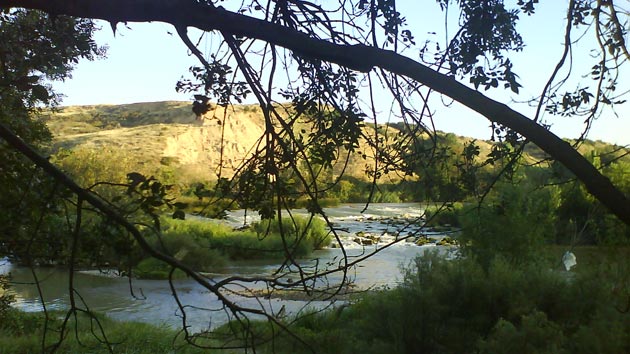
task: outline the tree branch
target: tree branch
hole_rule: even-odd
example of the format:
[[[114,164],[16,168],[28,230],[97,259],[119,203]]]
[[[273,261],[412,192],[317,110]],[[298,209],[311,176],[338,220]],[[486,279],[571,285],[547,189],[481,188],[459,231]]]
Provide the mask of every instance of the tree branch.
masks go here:
[[[221,7],[209,6],[190,0],[0,0],[0,7],[20,7],[43,10],[53,15],[63,15],[106,20],[112,22],[144,22],[157,21],[169,23],[177,27],[187,26],[206,31],[219,30],[224,33],[261,40],[290,50],[302,56],[333,63],[366,73],[376,66],[398,75],[406,76],[465,105],[493,122],[506,126],[531,141],[569,169],[582,181],[588,190],[592,194],[626,224],[630,225],[630,200],[591,164],[566,142],[533,121],[503,104],[495,101],[445,75],[435,71],[411,59],[391,51],[363,45],[341,45],[310,37],[306,34],[290,28],[226,10]]]
[[[93,194],[77,185],[74,181],[38,153],[12,132],[4,125],[0,123],[0,138],[5,140],[8,144],[24,155],[61,185],[67,188],[76,195],[81,200],[90,204],[106,216],[127,230],[134,238],[143,250],[153,257],[181,270],[186,274],[212,293],[216,295],[221,302],[233,312],[247,312],[264,316],[269,318],[269,315],[262,310],[247,308],[242,307],[227,298],[220,290],[220,288],[192,269],[174,258],[159,251],[151,246],[136,227],[110,206]]]

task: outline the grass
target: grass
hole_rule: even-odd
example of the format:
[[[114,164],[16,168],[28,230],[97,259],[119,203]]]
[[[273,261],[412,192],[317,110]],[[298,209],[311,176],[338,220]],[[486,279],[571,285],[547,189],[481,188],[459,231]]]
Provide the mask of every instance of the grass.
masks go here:
[[[186,220],[162,219],[163,231],[160,239],[154,236],[149,240],[155,247],[162,250],[197,271],[206,272],[213,271],[226,265],[229,261],[259,259],[278,259],[286,256],[288,251],[294,257],[302,257],[306,256],[316,249],[320,249],[330,244],[331,239],[325,224],[322,220],[315,218],[296,217],[292,219],[284,219],[282,228],[277,221],[265,221],[255,224],[251,228],[244,230],[234,230],[230,226],[216,222],[196,220]],[[169,266],[162,262],[151,258],[146,258],[137,265],[135,271],[137,277],[149,279],[166,279],[170,270]],[[180,278],[184,274],[176,273]]]
[[[443,226],[448,225],[457,227],[461,226],[459,219],[459,214],[462,213],[463,204],[458,202],[443,207],[440,205],[431,205],[427,206],[425,213],[425,217],[427,220],[427,226]]]
[[[199,199],[198,197],[191,195],[182,195],[177,198],[178,202],[186,204],[188,206],[184,209],[188,214],[192,214],[210,218],[222,218],[225,214],[225,210],[235,210],[239,208],[238,203],[230,200],[213,198],[209,199],[207,198]]]
[[[142,354],[169,353],[202,353],[203,351],[187,344],[176,331],[166,327],[134,322],[118,322],[101,315],[89,315],[79,312],[77,317],[71,316],[64,334],[64,339],[56,353],[109,353],[108,345],[103,342],[105,337],[110,344],[110,349],[116,353]],[[44,335],[44,313],[27,313],[11,309],[4,314],[0,327],[0,353],[37,353],[42,352],[42,339]],[[62,321],[66,314],[58,311],[49,313],[50,318],[45,346],[49,348],[59,340]],[[98,326],[102,326],[102,332]]]

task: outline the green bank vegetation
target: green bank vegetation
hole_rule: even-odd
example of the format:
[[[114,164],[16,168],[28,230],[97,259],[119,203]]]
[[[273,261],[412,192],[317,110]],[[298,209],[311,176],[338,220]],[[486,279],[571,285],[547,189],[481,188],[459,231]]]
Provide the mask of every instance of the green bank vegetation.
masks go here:
[[[560,270],[557,263],[540,258],[536,261],[517,264],[500,256],[494,257],[487,267],[482,267],[472,256],[449,261],[430,253],[419,258],[409,267],[404,282],[397,288],[368,294],[352,305],[323,312],[314,312],[289,322],[291,329],[303,342],[284,334],[276,338],[271,346],[267,341],[274,326],[267,323],[258,323],[247,329],[255,332],[242,342],[260,347],[280,353],[471,353],[624,353],[630,351],[630,318],[628,314],[629,248],[622,250],[600,250],[597,262],[579,265],[581,271],[568,273]]]
[[[330,244],[331,236],[324,222],[319,218],[298,217],[282,219],[282,227],[277,220],[265,220],[237,230],[225,224],[206,220],[181,220],[164,217],[160,218],[161,232],[157,233],[151,228],[144,228],[145,237],[150,244],[199,272],[210,272],[227,265],[233,261],[253,259],[280,259],[289,255],[297,258],[306,257],[314,250],[324,248]],[[137,242],[117,226],[98,216],[86,214],[80,234],[82,242],[74,257],[77,266],[85,268],[94,267],[118,268],[123,274],[129,274],[130,269],[135,277],[151,279],[167,279],[170,267],[142,252]],[[18,252],[8,259],[17,264],[25,264],[33,261],[41,265],[52,265],[63,266],[69,258],[70,248],[60,240],[67,232],[66,220],[56,217],[50,217],[45,220],[45,228],[39,231],[47,233],[46,240],[30,245],[29,254]],[[176,273],[180,278],[184,274]]]
[[[442,9],[458,4],[461,26],[448,45],[439,45],[430,37],[417,39],[404,27],[406,14],[397,12],[395,1],[358,2],[358,6],[289,6],[284,2],[270,2],[264,19],[285,28],[286,48],[294,52],[299,70],[276,70],[276,65],[254,65],[249,56],[278,59],[286,54],[275,44],[250,52],[229,36],[223,36],[233,55],[211,55],[212,63],[190,69],[196,80],[182,79],[176,87],[195,96],[195,114],[206,113],[211,96],[227,107],[254,92],[267,112],[265,138],[258,143],[260,130],[250,136],[259,155],[242,165],[247,156],[223,156],[222,138],[220,153],[231,170],[195,163],[196,151],[182,151],[177,139],[203,144],[231,132],[234,151],[247,134],[261,128],[260,112],[251,106],[240,108],[240,118],[259,118],[244,129],[223,129],[229,122],[211,115],[212,130],[189,132],[193,115],[177,120],[185,106],[167,103],[151,111],[146,104],[133,105],[131,112],[118,107],[76,108],[74,118],[65,115],[66,126],[47,119],[57,137],[50,150],[50,133],[36,118],[42,106],[54,105],[58,99],[48,82],[66,79],[80,58],[94,59],[106,53],[92,39],[96,26],[90,19],[77,20],[60,15],[67,13],[98,17],[142,19],[144,6],[107,8],[115,16],[105,16],[87,3],[52,1],[26,3],[50,12],[55,16],[13,7],[25,2],[11,1],[0,15],[0,35],[5,45],[0,76],[0,121],[13,132],[3,129],[1,189],[0,254],[33,267],[39,264],[102,265],[151,271],[160,264],[149,264],[133,238],[119,226],[124,218],[135,224],[126,230],[198,270],[219,266],[221,258],[257,257],[264,253],[276,256],[278,239],[283,240],[282,252],[296,255],[325,245],[327,237],[306,227],[312,221],[265,221],[241,234],[211,226],[163,219],[166,213],[180,219],[186,206],[175,201],[170,193],[177,188],[185,195],[198,182],[217,193],[200,198],[254,210],[269,220],[279,207],[303,204],[314,214],[319,213],[317,201],[448,201],[447,213],[432,212],[432,223],[461,225],[461,257],[448,261],[429,254],[415,261],[401,287],[369,295],[347,308],[305,316],[287,323],[308,345],[283,335],[270,344],[258,340],[278,328],[256,323],[247,336],[237,331],[236,344],[262,345],[264,351],[373,352],[549,352],[629,352],[627,255],[618,262],[598,262],[576,273],[566,273],[544,255],[554,244],[595,245],[608,256],[627,249],[628,229],[583,190],[572,175],[525,141],[537,141],[589,184],[603,176],[590,168],[589,161],[621,189],[590,190],[628,223],[627,213],[614,202],[629,193],[627,149],[588,142],[579,150],[588,161],[570,155],[576,151],[537,124],[539,116],[526,119],[510,108],[453,82],[450,78],[471,82],[476,89],[509,88],[516,95],[524,83],[512,69],[511,53],[523,50],[525,43],[516,26],[520,14],[534,15],[537,1],[518,1],[518,7],[506,9],[503,2],[437,1]],[[562,57],[539,100],[528,100],[549,114],[585,118],[585,132],[604,107],[623,104],[624,94],[617,94],[620,65],[629,54],[621,35],[627,31],[612,2],[570,2],[566,17],[566,38],[571,27],[594,28],[593,66],[573,89],[562,94],[572,77],[554,78],[566,65]],[[427,131],[432,116],[426,105],[413,109],[416,103],[427,99],[420,86],[454,98],[489,118],[494,142],[481,142]],[[5,306],[12,300],[3,293],[0,300],[7,351],[40,351],[58,327],[58,318],[42,324]],[[235,57],[249,80],[285,74],[290,86],[278,93],[296,107],[295,119],[306,116],[312,127],[292,119],[285,124],[298,130],[270,132],[270,114],[282,110],[269,103],[275,94],[259,86],[227,79],[240,77],[230,60]],[[80,190],[59,175],[55,181],[25,159],[27,151],[16,136],[54,156],[53,160],[91,192]],[[388,113],[406,122],[382,126],[363,123],[376,115],[377,106],[359,99],[368,79],[370,88],[380,80],[384,99],[397,102]],[[239,12],[263,10],[264,6],[251,9],[245,4],[225,7],[196,3],[210,14],[226,14],[255,39],[266,40],[269,27],[253,28]],[[90,316],[84,324],[70,323],[68,351],[90,351],[100,336]],[[173,346],[156,339],[140,347],[118,348],[122,352],[171,350]],[[202,27],[198,22],[185,23],[165,10],[166,2],[152,2],[169,23]],[[412,63],[395,52],[419,48],[423,63]],[[339,44],[340,56],[317,51],[327,39]],[[13,344],[29,337],[31,331],[39,335],[42,345]],[[355,29],[371,22],[372,37],[355,36]],[[220,335],[239,328],[232,323],[217,331]],[[340,12],[342,26],[328,25]],[[110,208],[101,207],[92,194],[100,196]],[[577,48],[567,39],[564,52]],[[386,54],[383,40],[394,44]],[[432,76],[416,74],[434,69]],[[94,213],[94,206],[110,217]],[[150,333],[172,335],[149,328]],[[409,66],[395,64],[403,58]]]
[[[572,181],[541,187],[540,182],[560,178],[562,170],[547,169],[524,167],[512,175],[512,180],[501,180],[480,204],[471,201],[432,208],[427,212],[428,222],[438,225],[451,224],[462,228],[458,237],[460,254],[454,259],[448,260],[429,252],[409,264],[403,284],[395,288],[368,293],[349,306],[288,319],[287,324],[300,341],[285,334],[277,335],[271,346],[267,340],[279,329],[268,323],[257,323],[236,334],[243,344],[283,353],[422,353],[624,353],[630,351],[630,252],[628,227],[611,216],[587,194],[580,185]],[[627,161],[601,165],[604,172],[629,191],[623,179],[628,170]],[[565,251],[571,251],[577,256],[577,265],[570,271],[565,270],[562,260]],[[243,336],[247,331],[253,331],[255,335]]]
[[[60,353],[127,353],[131,354],[180,353],[200,353],[204,351],[189,345],[178,335],[178,331],[163,326],[132,322],[118,322],[97,314],[80,312],[75,315],[70,315],[64,331],[61,330],[66,313],[55,311],[48,312],[49,319],[46,323],[43,313],[28,313],[8,308],[3,314],[0,323],[0,353],[39,353],[49,351],[63,336],[63,340],[55,352]]]
[[[456,203],[438,214],[436,220],[461,226],[459,256],[449,260],[430,251],[409,263],[403,283],[394,288],[374,291],[331,310],[321,311],[286,319],[286,323],[296,337],[288,335],[267,322],[239,328],[235,337],[244,344],[279,353],[504,353],[625,353],[630,351],[630,245],[621,241],[628,229],[619,232],[620,224],[605,227],[596,223],[583,225],[570,244],[558,245],[557,233],[565,231],[562,209],[562,188],[528,190],[526,185],[501,184],[482,206]],[[565,270],[561,257],[568,249],[577,256],[577,265],[569,271]]]
[[[231,261],[254,259],[281,259],[289,254],[293,257],[304,257],[310,254],[314,249],[320,249],[329,245],[331,241],[331,237],[324,222],[317,218],[295,217],[283,219],[282,224],[276,220],[264,220],[242,230],[233,230],[230,226],[206,221],[188,220],[163,219],[163,231],[160,237],[155,236],[147,238],[155,247],[174,257],[197,271],[206,272],[215,271]],[[159,279],[167,279],[170,269],[167,265],[153,258],[144,258],[137,264],[134,274],[142,278]]]
[[[235,346],[242,345],[254,346],[259,352],[292,353],[418,353],[490,353],[505,352],[506,348],[515,353],[624,353],[630,350],[630,324],[628,294],[630,279],[629,248],[576,248],[580,262],[572,272],[564,272],[557,261],[564,250],[554,249],[540,253],[536,259],[511,261],[499,254],[484,268],[473,255],[448,261],[432,252],[420,257],[408,266],[404,282],[397,288],[366,293],[352,302],[323,312],[314,310],[295,319],[287,317],[283,320],[295,337],[267,322],[249,322],[248,326],[234,322],[214,330],[212,337],[227,339]],[[97,316],[115,352],[138,353],[194,353],[203,351],[185,343],[176,331],[140,323],[118,323],[101,316]],[[2,313],[5,320],[0,323],[0,351],[15,353],[40,352],[43,331],[43,316],[10,309]],[[58,352],[106,352],[106,346],[95,338],[95,322],[80,314],[76,333],[72,318],[64,341]],[[54,312],[48,329],[58,328],[62,314]],[[211,344],[203,334],[194,342],[199,345]],[[52,344],[57,338],[51,330],[47,337]]]
[[[575,180],[574,176],[559,164],[551,162],[532,163],[547,156],[534,146],[528,145],[520,158],[513,146],[472,140],[449,134],[438,134],[439,150],[432,148],[433,142],[422,136],[416,136],[411,145],[403,147],[399,167],[412,177],[388,183],[374,184],[363,171],[364,178],[355,177],[358,172],[349,171],[347,176],[336,180],[334,167],[322,168],[317,176],[320,188],[315,195],[321,207],[343,202],[364,202],[371,198],[372,202],[447,202],[443,207],[427,209],[426,221],[433,228],[448,225],[462,228],[459,244],[470,249],[485,265],[494,252],[530,253],[540,245],[603,245],[626,244],[630,238],[630,229],[614,217]],[[204,271],[223,265],[231,260],[264,257],[275,258],[284,256],[281,237],[266,236],[258,229],[235,231],[224,226],[191,220],[177,221],[163,221],[163,238],[150,240],[156,246],[160,241],[169,253]],[[178,177],[172,161],[164,161],[157,169],[140,171],[154,176],[165,186],[169,186],[168,195],[179,203],[179,209],[187,213],[216,218],[222,217],[227,209],[247,208],[266,217],[272,216],[277,200],[269,200],[266,184],[267,176],[250,171],[250,185],[239,185],[226,177],[218,181],[183,182]],[[90,187],[108,200],[121,193],[119,184],[128,183],[127,172],[143,166],[126,152],[114,149],[97,151],[82,147],[71,150],[60,150],[52,159],[83,186]],[[95,232],[86,232],[84,243],[99,251],[85,255],[86,262],[97,253],[96,263],[134,267],[139,275],[146,277],[163,277],[166,271],[160,262],[143,258],[134,242],[124,236],[104,237],[104,232],[110,231],[117,235],[113,226],[104,227],[106,220],[92,222]],[[586,141],[579,147],[587,158],[626,193],[630,193],[630,160],[627,149],[600,142]],[[284,205],[295,208],[313,206],[313,200],[304,196],[304,184],[293,173],[279,173],[277,184],[285,196]],[[326,245],[308,237],[289,246],[295,256],[304,256],[311,249]],[[412,133],[409,127],[392,124],[384,132],[393,142]],[[62,228],[63,220],[48,215],[43,226],[53,234]],[[145,117],[138,112],[139,125],[159,122],[159,116],[154,112]],[[313,218],[310,224],[322,234],[325,227]],[[241,107],[239,113],[255,115],[259,112]],[[268,227],[269,235],[279,235],[278,228]],[[293,231],[285,218],[282,223],[291,235]],[[123,114],[125,108],[118,108],[113,114]],[[151,103],[138,106],[148,110]],[[114,184],[98,184],[104,180]],[[46,253],[59,255],[61,251]],[[298,219],[295,224],[304,223]]]

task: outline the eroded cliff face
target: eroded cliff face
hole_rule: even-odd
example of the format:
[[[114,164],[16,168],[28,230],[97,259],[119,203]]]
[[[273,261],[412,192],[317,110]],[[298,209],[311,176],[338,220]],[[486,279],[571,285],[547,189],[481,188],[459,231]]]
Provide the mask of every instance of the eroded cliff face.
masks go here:
[[[223,118],[215,118],[205,117],[202,123],[192,124],[184,129],[179,129],[173,134],[165,139],[164,148],[162,153],[164,157],[174,158],[177,163],[184,166],[204,166],[210,169],[218,169],[222,164],[224,173],[228,178],[239,165],[255,151],[256,145],[264,130],[264,125],[259,116],[247,113],[232,113]]]
[[[108,151],[123,152],[133,166],[124,167],[146,174],[167,175],[181,183],[214,180],[220,177],[230,178],[246,159],[263,146],[264,118],[260,108],[254,105],[224,108],[215,106],[201,119],[196,119],[192,111],[190,102],[150,102],[115,106],[78,106],[62,108],[60,112],[48,114],[45,118],[55,137],[54,147],[69,149],[88,149],[102,154],[104,159],[111,159],[115,154],[106,155]],[[376,168],[373,151],[362,138],[358,156],[351,154],[349,163],[345,161],[347,154],[339,151],[340,161],[333,164],[332,176],[337,176],[341,173],[358,178],[369,178],[364,171]],[[373,136],[375,131],[366,129],[366,135]],[[392,172],[386,177],[397,178]]]
[[[134,161],[136,170],[150,175],[166,166],[175,172],[177,178],[186,181],[212,180],[217,178],[219,174],[223,177],[231,177],[240,164],[253,153],[264,130],[264,121],[260,110],[254,106],[240,106],[226,110],[221,107],[215,107],[200,119],[196,119],[190,108],[190,103],[182,102],[153,102],[118,106],[80,106],[63,108],[59,113],[51,114],[45,118],[55,137],[54,147],[71,150],[78,149],[86,149],[98,152],[122,151]]]

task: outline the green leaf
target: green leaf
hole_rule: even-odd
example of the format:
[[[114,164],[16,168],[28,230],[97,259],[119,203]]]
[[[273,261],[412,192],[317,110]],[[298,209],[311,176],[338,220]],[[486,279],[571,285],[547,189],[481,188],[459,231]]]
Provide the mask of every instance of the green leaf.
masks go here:
[[[185,214],[183,210],[179,210],[179,209],[175,211],[172,216],[173,219],[185,220]]]
[[[188,203],[177,202],[172,205],[177,209],[184,209],[188,207]]]
[[[135,172],[132,172],[127,174],[127,179],[131,181],[130,182],[131,186],[135,186],[134,187],[143,182],[146,181],[146,177],[143,175],[139,173]]]
[[[44,86],[40,85],[33,85],[31,89],[33,97],[34,98],[41,101],[47,101],[50,97],[48,91]]]

